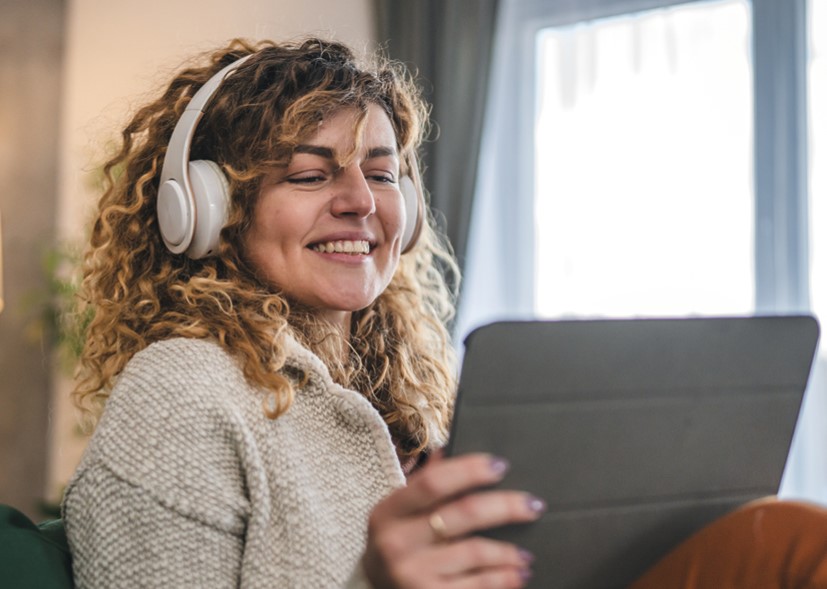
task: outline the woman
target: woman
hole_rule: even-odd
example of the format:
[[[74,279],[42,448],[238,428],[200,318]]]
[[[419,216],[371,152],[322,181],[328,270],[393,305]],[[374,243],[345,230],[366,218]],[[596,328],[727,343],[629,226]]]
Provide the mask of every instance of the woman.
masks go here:
[[[175,76],[161,97],[139,110],[124,131],[122,148],[105,166],[108,184],[99,206],[85,265],[84,294],[94,310],[75,399],[92,417],[103,416],[65,496],[64,511],[77,586],[412,587],[521,587],[529,577],[531,556],[518,547],[475,536],[474,532],[498,525],[536,520],[546,508],[541,500],[517,491],[483,491],[503,477],[507,463],[483,454],[440,460],[437,451],[446,441],[456,369],[444,323],[454,308],[440,270],[453,268],[451,257],[424,216],[415,155],[426,129],[426,109],[407,74],[386,60],[365,67],[341,44],[312,39],[299,44],[234,42]]]

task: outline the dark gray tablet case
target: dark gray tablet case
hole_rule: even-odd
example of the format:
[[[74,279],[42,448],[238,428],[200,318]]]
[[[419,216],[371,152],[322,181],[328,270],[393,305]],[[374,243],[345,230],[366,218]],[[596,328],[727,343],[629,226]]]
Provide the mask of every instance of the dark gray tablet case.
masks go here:
[[[746,502],[777,493],[820,331],[816,320],[808,316],[783,317],[712,318],[526,322],[500,322],[477,329],[467,337],[455,417],[448,454],[485,451],[508,458],[512,466],[501,487],[527,490],[547,500],[548,512],[535,524],[502,528],[490,534],[513,542],[535,553],[533,588],[601,589],[625,587],[665,553],[708,522]]]

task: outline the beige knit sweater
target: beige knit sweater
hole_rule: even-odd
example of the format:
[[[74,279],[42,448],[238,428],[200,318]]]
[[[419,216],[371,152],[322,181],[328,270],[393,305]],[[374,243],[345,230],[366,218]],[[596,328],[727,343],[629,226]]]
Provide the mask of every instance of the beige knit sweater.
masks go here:
[[[363,396],[334,384],[321,360],[292,340],[287,343],[288,364],[305,370],[311,378],[297,393],[294,405],[280,418],[268,421],[262,410],[263,393],[248,386],[236,361],[215,343],[201,340],[176,339],[151,345],[130,360],[107,403],[105,413],[66,492],[63,506],[77,587],[168,587],[319,588],[367,587],[358,565],[364,547],[367,516],[377,501],[405,482],[387,428],[378,413]]]

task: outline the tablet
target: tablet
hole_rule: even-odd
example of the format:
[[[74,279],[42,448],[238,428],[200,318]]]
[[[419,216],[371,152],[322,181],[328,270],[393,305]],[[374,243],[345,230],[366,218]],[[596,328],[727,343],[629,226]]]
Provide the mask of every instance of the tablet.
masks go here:
[[[526,490],[546,500],[549,509],[537,523],[493,529],[490,535],[518,544],[535,554],[531,587],[602,589],[626,586],[686,537],[714,519],[751,500],[777,493],[818,339],[818,322],[811,316],[766,317],[500,322],[476,329],[466,339],[455,414],[447,455],[481,451],[505,457],[512,465],[500,487]]]

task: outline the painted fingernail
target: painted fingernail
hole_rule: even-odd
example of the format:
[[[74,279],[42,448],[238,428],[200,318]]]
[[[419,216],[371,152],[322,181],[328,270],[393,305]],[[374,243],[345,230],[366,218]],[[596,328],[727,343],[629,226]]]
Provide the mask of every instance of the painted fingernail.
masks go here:
[[[527,498],[527,503],[530,510],[536,513],[541,513],[545,511],[547,506],[545,502],[541,499],[535,496],[529,495]]]
[[[526,582],[531,579],[531,578],[533,574],[532,570],[528,568],[524,568],[520,570],[520,575],[522,582]]]
[[[523,549],[519,549],[518,552],[520,558],[524,563],[528,565],[532,563],[535,558],[533,554],[527,550]]]
[[[509,466],[509,462],[505,459],[501,457],[492,457],[490,464],[490,467],[493,473],[498,475],[502,475],[508,470]]]

